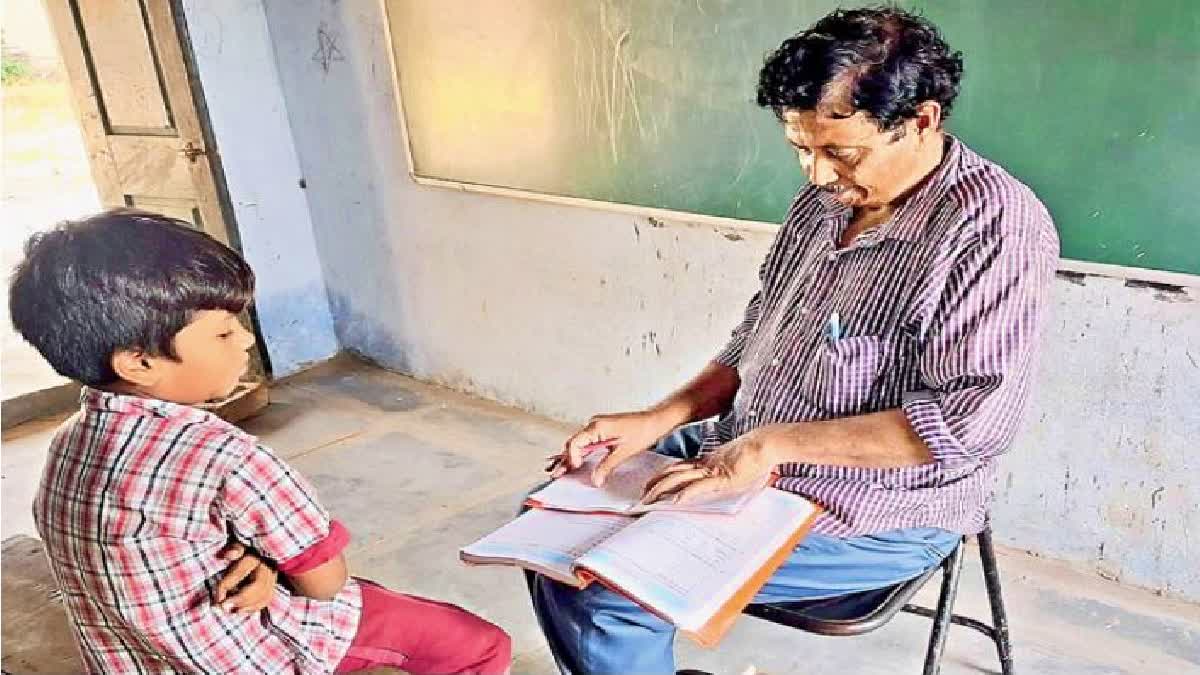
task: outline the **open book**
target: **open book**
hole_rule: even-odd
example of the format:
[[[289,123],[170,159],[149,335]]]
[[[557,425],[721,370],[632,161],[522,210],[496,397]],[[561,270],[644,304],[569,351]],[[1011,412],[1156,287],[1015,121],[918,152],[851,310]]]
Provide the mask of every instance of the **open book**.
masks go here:
[[[685,634],[705,646],[716,645],[764,583],[785,560],[810,527],[819,509],[801,496],[771,488],[761,491],[736,515],[671,512],[656,512],[641,516],[585,514],[532,509],[460,551],[460,559],[469,564],[517,565],[581,589],[595,580],[624,595],[678,627]]]
[[[591,479],[592,471],[605,455],[605,452],[593,452],[585,458],[582,467],[563,476],[527,498],[526,505],[546,509],[592,513],[640,514],[655,511],[680,511],[731,514],[736,513],[770,482],[771,476],[764,477],[762,483],[740,493],[695,499],[682,504],[661,502],[645,505],[639,504],[647,483],[664,468],[682,460],[647,451],[637,453],[616,467],[609,475],[603,487],[594,486]]]

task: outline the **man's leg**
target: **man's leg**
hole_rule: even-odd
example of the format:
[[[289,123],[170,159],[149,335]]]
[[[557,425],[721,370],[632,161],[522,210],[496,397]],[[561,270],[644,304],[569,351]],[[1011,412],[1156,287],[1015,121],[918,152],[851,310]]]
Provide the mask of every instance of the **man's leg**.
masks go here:
[[[561,672],[570,675],[643,673],[647,674],[674,673],[673,642],[676,628],[622,596],[597,583],[592,583],[585,589],[579,590],[540,575],[528,574],[532,600],[541,627]]]
[[[757,594],[752,603],[766,603],[808,600],[830,597],[891,586],[918,576],[943,560],[961,540],[962,535],[937,528],[911,528],[849,538],[840,538],[818,534],[809,534]]]
[[[561,671],[568,674],[646,673],[667,675],[676,672],[673,654],[674,627],[624,597],[594,583],[583,592],[538,575],[530,575],[534,609]],[[809,534],[754,598],[755,603],[782,602],[817,599],[885,587],[913,578],[939,563],[959,543],[960,535],[935,528],[917,528],[844,539],[817,534]]]
[[[511,662],[511,640],[504,631],[479,617],[456,606],[396,592],[369,581],[358,579],[362,591],[363,607],[358,630],[346,655],[336,669],[336,673],[347,673],[380,666],[399,667],[414,675],[427,674],[466,673],[485,675],[500,675],[508,672]]]

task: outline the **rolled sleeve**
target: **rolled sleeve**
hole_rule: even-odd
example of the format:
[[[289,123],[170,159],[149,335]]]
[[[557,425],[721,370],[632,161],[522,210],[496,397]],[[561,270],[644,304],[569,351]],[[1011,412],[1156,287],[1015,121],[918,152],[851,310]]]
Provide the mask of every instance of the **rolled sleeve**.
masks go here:
[[[1057,239],[1047,215],[1043,220],[1025,213],[1030,220],[1004,235],[986,236],[951,270],[917,364],[923,389],[906,393],[902,406],[911,427],[927,446],[935,461],[947,465],[976,463],[1005,452],[1014,437],[1029,394],[1038,341],[1057,260]]]
[[[218,505],[219,512],[232,529],[235,536],[255,549],[265,557],[279,564],[286,564],[299,558],[312,548],[321,544],[337,534],[326,510],[321,506],[311,485],[269,449],[256,445],[224,481]]]
[[[281,573],[291,576],[310,571],[328,562],[343,552],[350,540],[349,532],[340,521],[333,520],[330,525],[329,534],[321,540],[294,557],[286,560],[279,561],[278,568]]]

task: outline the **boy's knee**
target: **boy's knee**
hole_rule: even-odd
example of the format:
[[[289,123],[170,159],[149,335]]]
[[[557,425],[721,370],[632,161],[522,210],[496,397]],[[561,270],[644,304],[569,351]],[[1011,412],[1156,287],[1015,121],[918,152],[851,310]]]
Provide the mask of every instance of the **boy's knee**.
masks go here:
[[[493,661],[498,665],[502,664],[506,667],[511,664],[512,656],[512,640],[508,633],[498,627],[493,625],[490,638]]]
[[[511,638],[504,630],[489,622],[483,621],[484,626],[480,629],[472,645],[476,654],[474,667],[471,672],[477,672],[483,675],[497,675],[508,672],[512,659],[512,643]]]

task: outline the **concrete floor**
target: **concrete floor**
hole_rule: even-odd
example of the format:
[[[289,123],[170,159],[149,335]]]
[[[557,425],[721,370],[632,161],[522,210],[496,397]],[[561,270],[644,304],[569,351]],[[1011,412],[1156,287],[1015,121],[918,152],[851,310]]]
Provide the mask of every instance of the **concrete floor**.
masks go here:
[[[457,550],[511,517],[525,489],[540,479],[543,458],[561,443],[569,427],[346,360],[317,368],[273,389],[273,404],[265,414],[245,424],[313,481],[330,511],[346,522],[355,537],[348,554],[353,572],[402,590],[459,603],[502,625],[513,635],[517,652],[514,674],[552,674],[553,666],[530,611],[519,573],[509,568],[466,568],[457,561]],[[1200,607],[1168,600],[1019,552],[1001,551],[1000,562],[1014,638],[1018,672],[1031,674],[1200,673]],[[708,652],[681,640],[677,649],[680,666],[739,674],[752,664],[765,673],[919,673],[930,623],[926,619],[904,614],[877,633],[855,638],[820,638],[744,617],[719,648]],[[33,533],[29,507],[52,422],[26,424],[3,434],[2,538]],[[999,668],[989,641],[970,630],[952,629],[942,673],[996,673]],[[959,612],[984,619],[988,613],[977,557],[970,552],[957,607]],[[927,605],[935,601],[932,587],[919,598]]]

